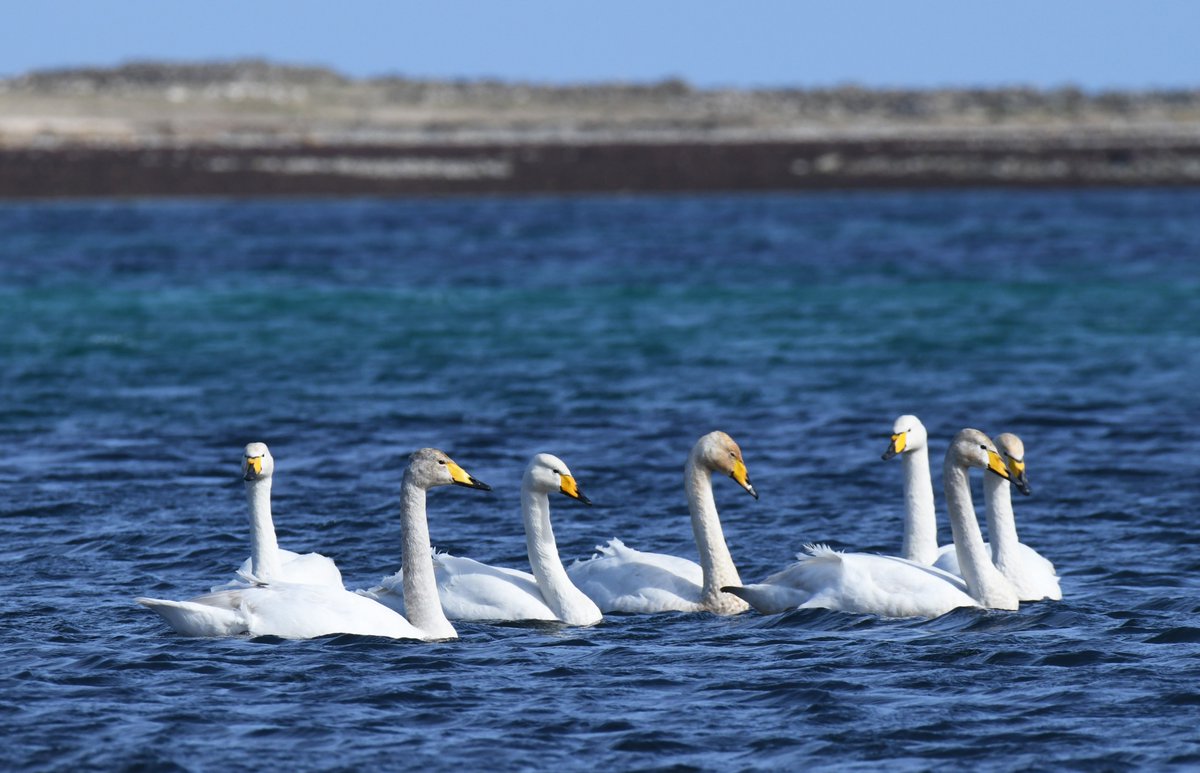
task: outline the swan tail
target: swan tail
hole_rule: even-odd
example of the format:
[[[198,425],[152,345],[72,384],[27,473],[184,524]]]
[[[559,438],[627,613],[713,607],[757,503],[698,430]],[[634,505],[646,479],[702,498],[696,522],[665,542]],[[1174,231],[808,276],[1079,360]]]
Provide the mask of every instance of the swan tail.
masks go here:
[[[617,558],[624,554],[628,554],[632,552],[620,539],[614,537],[603,545],[595,545],[593,554],[590,557],[582,559],[578,558],[573,561],[570,568],[592,561],[604,558]]]
[[[248,630],[245,620],[239,610],[233,608],[221,607],[189,601],[176,601],[137,597],[135,601],[159,614],[175,631],[186,636],[207,637],[230,636],[244,633]]]
[[[617,557],[623,552],[627,552],[629,550],[621,540],[614,537],[607,544],[595,546],[593,558],[608,557]]]
[[[809,594],[798,592],[794,589],[777,585],[765,584],[752,584],[744,586],[723,586],[721,590],[744,600],[762,614],[776,614],[798,607],[809,598]]]

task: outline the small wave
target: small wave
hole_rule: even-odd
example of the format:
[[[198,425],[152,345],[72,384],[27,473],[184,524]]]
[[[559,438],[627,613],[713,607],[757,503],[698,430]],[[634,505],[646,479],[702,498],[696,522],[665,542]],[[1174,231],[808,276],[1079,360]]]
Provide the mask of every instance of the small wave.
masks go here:
[[[1185,626],[1171,629],[1162,633],[1149,638],[1145,641],[1152,644],[1200,643],[1200,628]]]

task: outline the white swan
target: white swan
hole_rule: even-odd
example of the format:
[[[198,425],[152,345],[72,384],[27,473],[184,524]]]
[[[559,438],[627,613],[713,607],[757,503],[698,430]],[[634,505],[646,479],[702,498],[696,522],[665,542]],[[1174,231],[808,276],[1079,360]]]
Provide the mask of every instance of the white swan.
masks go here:
[[[275,462],[266,444],[256,441],[245,446],[242,464],[242,472],[249,508],[251,543],[251,556],[242,564],[237,573],[240,578],[250,574],[262,581],[280,581],[304,584],[325,585],[343,589],[342,576],[333,560],[317,553],[299,554],[279,548],[273,524],[271,504],[271,491]],[[228,583],[213,587],[213,591],[244,586],[245,580],[236,579]]]
[[[693,530],[701,561],[699,565],[686,559],[655,553],[646,553],[626,547],[620,540],[612,539],[590,559],[574,562],[568,569],[569,577],[605,612],[652,613],[670,611],[707,611],[719,614],[735,614],[747,610],[746,602],[721,592],[721,586],[741,583],[723,535],[712,491],[711,475],[716,472],[727,475],[757,499],[757,494],[750,482],[740,448],[726,433],[717,431],[701,437],[690,452],[685,468],[684,480]]]
[[[968,475],[970,467],[981,467],[1005,478],[1010,474],[991,441],[979,430],[965,429],[959,432],[947,453],[944,469],[944,483],[956,548],[965,571],[963,580],[940,570],[901,558],[857,553],[841,553],[822,547],[810,547],[808,555],[800,555],[796,563],[756,585],[724,588],[751,603],[760,612],[773,613],[795,608],[822,608],[887,617],[936,617],[958,607],[968,606],[1001,609],[1017,609],[1018,597],[1010,582],[996,570],[987,557],[972,504]]]
[[[401,520],[405,564],[411,568],[405,586],[410,614],[407,619],[380,603],[337,587],[268,581],[246,574],[244,587],[218,591],[185,601],[139,598],[135,600],[159,613],[178,633],[191,636],[221,636],[246,635],[301,639],[337,633],[343,633],[425,640],[455,638],[456,632],[443,615],[436,594],[425,513],[425,491],[435,486],[454,484],[486,490],[490,488],[472,478],[441,451],[426,448],[413,453],[405,473],[401,493]]]
[[[894,423],[890,443],[882,458],[887,460],[899,455],[904,475],[905,515],[901,558],[920,564],[932,565],[938,557],[937,530],[933,488],[929,464],[926,427],[915,415],[904,415],[897,418]],[[951,544],[947,549],[954,551]]]
[[[990,548],[992,563],[1015,587],[1021,601],[1061,600],[1062,593],[1054,565],[1032,548],[1019,541],[1013,512],[1010,481],[996,476],[985,476],[984,494],[990,543],[984,543]],[[1026,477],[1023,442],[1014,434],[1004,433],[996,437],[996,445],[1009,471],[1012,483],[1025,495],[1032,493]],[[960,575],[958,557],[954,551],[943,549],[934,566],[956,575]]]
[[[567,466],[557,457],[544,453],[533,456],[524,473],[521,492],[521,510],[532,574],[514,569],[490,566],[471,559],[436,552],[433,557],[440,602],[447,617],[452,620],[539,620],[560,621],[572,625],[592,625],[603,620],[599,608],[571,582],[560,560],[550,520],[549,492],[557,492],[590,505]],[[404,582],[402,570],[370,590],[360,592],[400,612],[404,612],[404,599],[399,590]]]

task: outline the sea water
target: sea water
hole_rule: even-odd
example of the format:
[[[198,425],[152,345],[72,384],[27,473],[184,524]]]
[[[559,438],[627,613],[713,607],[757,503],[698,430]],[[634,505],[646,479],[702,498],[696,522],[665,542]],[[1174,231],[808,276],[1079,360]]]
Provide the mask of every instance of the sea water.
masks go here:
[[[16,202],[0,206],[0,706],[3,768],[116,769],[653,769],[1100,768],[1200,766],[1200,191],[922,193],[412,200]],[[517,500],[522,470],[534,452],[562,456],[596,506],[551,500],[560,553],[569,563],[615,535],[636,548],[696,558],[682,485],[684,458],[699,435],[722,428],[740,442],[759,501],[718,475],[713,486],[730,550],[746,582],[785,566],[806,543],[893,554],[901,548],[901,465],[881,460],[895,416],[915,412],[928,426],[943,543],[950,539],[940,492],[940,461],[951,436],[964,425],[1022,436],[1033,494],[1014,501],[1021,538],[1056,563],[1065,599],[1024,605],[1016,612],[956,611],[939,619],[895,621],[812,609],[779,615],[611,615],[599,626],[461,623],[457,642],[423,643],[337,635],[313,641],[184,639],[132,597],[187,598],[228,579],[248,553],[247,509],[238,472],[244,443],[267,441],[277,461],[273,509],[282,547],[334,557],[351,588],[367,587],[400,567],[398,488],[409,452],[439,446],[495,491],[437,490],[428,499],[431,537],[437,548],[504,566],[527,566]]]

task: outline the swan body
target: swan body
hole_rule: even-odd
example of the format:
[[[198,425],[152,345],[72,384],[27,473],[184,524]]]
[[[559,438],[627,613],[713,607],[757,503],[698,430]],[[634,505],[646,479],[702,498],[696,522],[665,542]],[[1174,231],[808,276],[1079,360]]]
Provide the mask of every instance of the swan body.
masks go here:
[[[796,563],[755,585],[724,588],[767,614],[797,607],[820,608],[887,617],[936,617],[960,606],[1017,609],[1016,590],[988,561],[972,506],[968,477],[969,467],[979,467],[1005,477],[1009,474],[991,441],[979,430],[963,429],[946,455],[945,483],[955,541],[961,563],[969,569],[961,580],[933,567],[902,558],[858,553],[840,553],[822,547],[810,548]]]
[[[910,617],[935,617],[960,607],[980,606],[969,594],[962,580],[936,568],[897,557],[858,553],[844,553],[819,545],[806,547],[806,552],[797,556],[797,562],[757,584],[728,590],[747,601],[759,612],[771,614],[797,608],[822,608],[897,618]]]
[[[433,572],[429,554],[424,505],[426,489],[452,483],[485,490],[489,487],[473,479],[442,452],[424,448],[411,456],[402,487],[402,531],[406,534],[405,551],[406,563],[413,567],[414,580],[408,619],[380,603],[337,587],[288,582],[278,579],[277,568],[271,565],[269,555],[263,566],[267,578],[252,574],[243,575],[240,587],[226,588],[185,601],[138,598],[137,602],[159,613],[170,626],[183,635],[213,637],[243,635],[302,639],[339,633],[381,636],[400,639],[452,639],[456,634],[442,614],[431,581]],[[424,550],[414,549],[419,543],[424,534]],[[259,555],[257,540],[252,560]],[[427,571],[421,572],[422,561]]]
[[[673,611],[692,612],[705,611],[721,614],[738,614],[749,607],[740,599],[721,592],[722,586],[741,584],[723,534],[713,496],[711,476],[718,472],[729,476],[756,499],[757,494],[750,482],[740,448],[726,433],[717,431],[701,437],[690,452],[685,468],[684,480],[693,530],[700,556],[700,563],[668,555],[638,551],[615,539],[597,548],[594,557],[573,563],[567,570],[571,580],[605,612],[654,613]]]
[[[985,476],[984,493],[990,542],[985,544],[996,567],[1015,587],[1021,601],[1061,600],[1062,592],[1054,565],[1034,549],[1019,541],[1012,506],[1011,488],[1013,483],[1025,496],[1031,492],[1026,476],[1023,443],[1016,435],[1005,433],[996,437],[996,445],[1010,473],[1011,481],[995,476]],[[957,554],[952,550],[942,549],[934,565],[955,575],[961,575]]]
[[[375,602],[344,590],[324,586],[276,582],[269,584],[248,583],[244,588],[222,590],[183,601],[138,598],[138,602],[157,612],[180,634],[197,637],[258,636],[276,636],[289,639],[304,639],[336,633],[380,636],[401,639],[421,639],[426,637],[399,614]]]
[[[471,559],[440,553],[433,554],[434,570],[442,609],[450,620],[536,620],[559,621],[572,625],[592,625],[602,620],[602,614],[596,604],[572,583],[560,560],[549,517],[549,493],[558,492],[587,504],[591,503],[579,490],[578,485],[565,463],[551,454],[538,454],[529,462],[522,481],[521,507],[532,574],[514,569],[491,566]],[[404,611],[403,596],[398,591],[404,581],[402,571],[363,593],[398,611]]]
[[[211,588],[213,592],[244,587],[246,582],[241,578],[250,575],[261,581],[271,580],[300,584],[309,584],[343,588],[341,573],[332,559],[317,553],[300,554],[279,548],[273,523],[271,504],[271,490],[275,464],[272,454],[265,443],[255,442],[246,445],[243,452],[242,473],[249,509],[249,520],[251,539],[251,554],[237,570],[237,579]]]

